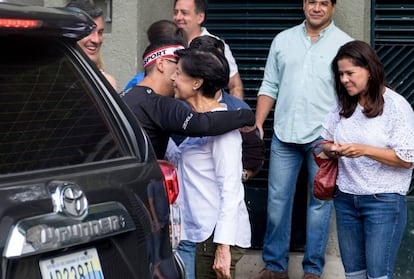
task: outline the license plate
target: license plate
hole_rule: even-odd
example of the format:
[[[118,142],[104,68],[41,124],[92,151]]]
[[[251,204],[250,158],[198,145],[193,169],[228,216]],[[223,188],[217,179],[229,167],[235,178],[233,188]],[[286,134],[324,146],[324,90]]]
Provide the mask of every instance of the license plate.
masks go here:
[[[81,278],[90,279],[102,279],[104,278],[97,251],[95,248],[90,248],[85,250],[61,256],[51,258],[39,261],[41,273],[43,279],[77,279]]]

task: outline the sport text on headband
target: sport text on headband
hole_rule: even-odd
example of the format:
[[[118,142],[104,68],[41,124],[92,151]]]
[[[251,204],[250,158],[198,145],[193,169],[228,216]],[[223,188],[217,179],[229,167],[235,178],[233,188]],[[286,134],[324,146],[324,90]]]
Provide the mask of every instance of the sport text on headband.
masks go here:
[[[175,56],[175,51],[180,49],[184,49],[184,46],[180,45],[170,45],[168,46],[162,47],[155,50],[151,52],[144,57],[143,64],[144,69],[145,69],[151,65],[159,58],[172,58],[178,60],[176,54]]]

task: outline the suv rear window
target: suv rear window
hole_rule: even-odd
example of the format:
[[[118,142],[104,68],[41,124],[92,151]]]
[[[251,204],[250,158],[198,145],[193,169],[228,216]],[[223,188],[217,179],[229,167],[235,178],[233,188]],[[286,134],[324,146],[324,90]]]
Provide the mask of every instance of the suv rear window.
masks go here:
[[[75,65],[56,43],[46,42],[38,42],[34,39],[28,40],[0,37],[0,43],[2,47],[2,54],[0,60],[0,104],[1,108],[0,115],[0,174],[4,174],[35,170],[113,159],[121,156],[121,149],[111,134],[109,127],[105,121],[87,84]]]

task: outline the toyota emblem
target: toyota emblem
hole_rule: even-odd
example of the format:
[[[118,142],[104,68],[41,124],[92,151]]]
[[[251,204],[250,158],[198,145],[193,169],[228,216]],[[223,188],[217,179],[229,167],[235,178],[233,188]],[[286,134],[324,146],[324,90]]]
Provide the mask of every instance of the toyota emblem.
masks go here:
[[[72,183],[64,182],[56,187],[55,193],[52,194],[52,198],[54,203],[54,212],[62,213],[70,217],[77,219],[81,219],[88,214],[88,202],[85,194],[82,190],[79,185]]]

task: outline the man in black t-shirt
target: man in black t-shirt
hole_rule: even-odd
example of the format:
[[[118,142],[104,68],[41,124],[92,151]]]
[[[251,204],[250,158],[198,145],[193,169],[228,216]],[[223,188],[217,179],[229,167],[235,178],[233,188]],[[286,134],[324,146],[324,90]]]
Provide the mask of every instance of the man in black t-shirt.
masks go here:
[[[158,159],[164,159],[165,152],[168,144],[168,140],[171,134],[179,134],[189,136],[202,136],[217,135],[246,126],[253,126],[255,122],[255,118],[253,112],[247,109],[242,109],[234,111],[229,111],[198,113],[185,106],[182,102],[173,98],[174,92],[171,77],[176,70],[176,66],[178,59],[174,51],[183,47],[178,41],[171,39],[164,40],[160,40],[148,46],[143,56],[145,75],[144,79],[137,85],[121,93],[122,98],[131,109],[143,126],[149,136]]]

